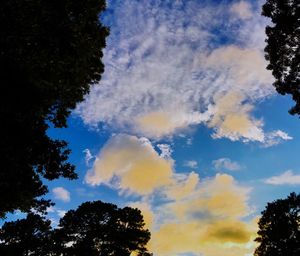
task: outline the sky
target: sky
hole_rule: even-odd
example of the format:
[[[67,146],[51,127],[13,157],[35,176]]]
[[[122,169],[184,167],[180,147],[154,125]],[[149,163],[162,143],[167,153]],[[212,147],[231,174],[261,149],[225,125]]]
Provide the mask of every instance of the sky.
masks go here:
[[[147,248],[157,256],[251,256],[256,245],[253,241],[257,231],[257,221],[267,202],[286,197],[292,191],[299,193],[300,177],[300,121],[298,117],[289,115],[288,111],[294,104],[288,96],[278,95],[272,86],[273,78],[264,58],[265,35],[264,30],[269,21],[260,15],[262,1],[148,0],[108,0],[106,12],[101,16],[102,22],[111,29],[104,55],[105,70],[102,80],[91,88],[91,92],[76,108],[69,119],[69,127],[65,129],[52,129],[48,132],[51,137],[67,140],[72,151],[70,161],[77,166],[78,180],[72,181],[61,179],[46,183],[49,187],[49,197],[57,204],[47,210],[54,226],[68,209],[74,209],[84,201],[97,200],[114,203],[121,207],[129,205],[141,209],[152,237]],[[18,218],[21,213],[16,213],[11,219]]]

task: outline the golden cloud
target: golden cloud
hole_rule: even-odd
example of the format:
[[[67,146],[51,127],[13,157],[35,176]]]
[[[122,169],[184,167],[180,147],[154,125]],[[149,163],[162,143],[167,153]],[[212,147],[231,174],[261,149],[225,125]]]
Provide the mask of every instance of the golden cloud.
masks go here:
[[[193,253],[197,255],[213,256],[218,255],[239,256],[243,256],[253,252],[254,246],[252,242],[255,236],[256,230],[256,223],[243,221],[242,218],[246,216],[251,212],[247,202],[250,189],[238,185],[232,176],[225,174],[218,174],[213,178],[205,179],[200,181],[197,174],[192,173],[181,179],[176,184],[166,187],[164,192],[171,201],[163,204],[155,208],[154,219],[154,224],[152,228],[152,238],[150,242],[150,248],[154,253],[154,255],[166,256],[177,255],[187,253]]]
[[[106,184],[120,190],[121,192],[134,193],[140,195],[140,200],[128,204],[139,209],[143,212],[146,225],[151,231],[152,237],[149,244],[149,250],[160,256],[172,256],[187,253],[192,253],[196,255],[213,256],[219,255],[226,256],[245,256],[255,250],[253,241],[256,231],[256,226],[254,222],[243,221],[243,218],[251,213],[248,201],[250,189],[239,185],[232,176],[225,174],[218,174],[214,177],[200,179],[198,174],[194,172],[188,173],[175,173],[173,167],[174,162],[170,156],[163,157],[157,153],[149,140],[123,134],[112,137],[102,149],[99,154],[92,169],[86,174],[86,182],[92,185]]]
[[[226,137],[232,140],[238,140],[243,137],[245,141],[250,140],[264,142],[264,133],[262,129],[263,124],[262,121],[256,119],[250,116],[250,113],[253,107],[249,104],[243,103],[245,97],[240,93],[234,92],[230,92],[224,95],[218,96],[215,99],[216,104],[215,109],[215,113],[212,119],[208,122],[208,126],[215,129],[215,134],[212,136],[216,138]]]
[[[117,135],[112,137],[102,149],[97,158],[92,169],[86,174],[85,181],[91,185],[98,185],[102,183],[121,189],[122,192],[126,191],[130,193],[136,193],[142,195],[148,194],[160,187],[171,183],[172,170],[173,164],[172,160],[160,157],[147,139],[143,138],[140,139],[134,136],[124,135]]]

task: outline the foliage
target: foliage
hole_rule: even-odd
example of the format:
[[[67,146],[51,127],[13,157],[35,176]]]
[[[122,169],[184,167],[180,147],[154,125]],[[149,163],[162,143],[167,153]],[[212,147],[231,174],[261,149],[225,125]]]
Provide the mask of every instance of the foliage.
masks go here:
[[[144,222],[140,210],[127,207],[120,209],[115,205],[99,201],[83,203],[78,209],[69,211],[60,221],[56,234],[56,240],[60,242],[62,251],[59,252],[64,255],[71,256],[116,255],[129,256],[134,251],[141,255],[148,255],[145,246],[150,238],[150,232],[144,229]],[[73,246],[65,246],[71,243]]]
[[[29,213],[25,219],[18,220],[14,222],[6,222],[0,231],[0,255],[7,256],[12,256],[31,255],[35,256],[48,255],[49,248],[51,244],[51,230],[50,221],[39,215],[31,213]]]
[[[4,217],[6,213],[18,209],[25,211],[40,204],[38,198],[47,192],[47,188],[42,182],[41,178],[52,180],[62,176],[71,179],[78,177],[74,171],[74,166],[67,162],[68,156],[70,152],[65,141],[51,139],[47,134],[47,129],[52,125],[57,128],[66,127],[67,118],[78,102],[82,101],[85,94],[89,92],[90,85],[100,80],[104,68],[101,59],[103,55],[102,50],[105,46],[105,39],[108,34],[108,29],[100,24],[99,15],[105,8],[105,0],[88,0],[84,1],[66,0],[8,0],[1,3],[0,18],[0,28],[1,32],[0,43],[0,77],[1,89],[0,110],[2,133],[0,145],[1,164],[0,179],[0,217]]]
[[[262,15],[271,18],[274,25],[266,27],[267,43],[265,50],[265,56],[267,61],[269,61],[268,69],[272,70],[272,73],[275,78],[274,86],[280,94],[291,94],[296,104],[290,111],[291,114],[300,114],[300,9],[299,0],[267,0],[263,7]]]
[[[262,217],[259,221],[259,226],[258,237],[254,240],[260,243],[255,252],[255,256],[300,256],[300,194],[292,193],[285,199],[280,199],[268,204],[266,208],[262,213]]]
[[[6,256],[23,255],[34,255],[81,256],[106,256],[110,255],[125,256],[129,256],[133,252],[140,256],[151,256],[145,247],[150,238],[150,232],[144,228],[144,221],[140,211],[131,207],[119,208],[115,205],[98,201],[93,202],[86,202],[79,206],[77,210],[69,210],[61,220],[57,229],[52,230],[49,221],[38,215],[31,213],[24,219],[5,223],[0,231],[0,255]]]

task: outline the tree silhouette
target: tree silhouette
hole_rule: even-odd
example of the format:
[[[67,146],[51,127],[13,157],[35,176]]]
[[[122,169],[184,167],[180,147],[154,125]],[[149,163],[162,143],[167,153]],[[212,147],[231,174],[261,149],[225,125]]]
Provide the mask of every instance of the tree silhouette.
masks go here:
[[[1,3],[0,16],[0,28],[1,32],[0,43],[0,78],[1,88],[0,109],[2,136],[0,143],[1,166],[0,177],[0,217],[4,217],[6,213],[19,209],[26,212],[32,207],[38,207],[41,203],[37,198],[47,193],[47,188],[42,182],[41,177],[51,180],[62,176],[71,179],[78,177],[74,171],[74,166],[67,162],[70,151],[66,142],[49,138],[47,130],[51,125],[57,128],[66,127],[67,118],[78,102],[82,101],[85,94],[89,92],[90,85],[100,80],[104,68],[101,60],[103,47],[105,47],[105,39],[108,34],[108,29],[100,24],[99,15],[105,8],[105,0],[87,0],[83,1],[67,0],[8,0]]]
[[[150,238],[150,232],[144,228],[144,222],[140,210],[127,207],[123,208],[119,208],[115,205],[98,201],[84,203],[75,210],[70,210],[60,221],[59,226],[54,235],[58,250],[55,252],[59,255],[72,256],[102,256],[113,255],[128,256],[135,251],[137,255],[144,256],[150,255],[145,247]]]
[[[266,208],[262,213],[262,216],[259,221],[259,226],[258,237],[254,240],[261,244],[256,248],[254,256],[300,256],[300,194],[292,193],[285,199],[280,199],[268,204]]]
[[[267,0],[262,9],[262,15],[271,18],[274,25],[266,27],[267,43],[265,50],[265,54],[266,60],[270,62],[266,69],[272,70],[272,73],[275,78],[274,86],[279,93],[284,95],[287,94],[291,94],[296,104],[289,112],[292,114],[296,114],[300,115],[300,38],[300,9],[299,0]]]
[[[69,211],[60,220],[58,228],[52,229],[50,225],[51,222],[44,217],[33,213],[29,213],[26,218],[12,222],[5,222],[0,231],[0,256],[19,256],[23,255],[46,256],[107,256],[111,255],[122,256],[129,256],[133,252],[140,256],[152,256],[145,247],[150,238],[150,232],[144,228],[144,221],[142,216],[140,210],[129,207],[119,208],[115,204],[104,203],[100,201],[86,202],[79,206],[78,209]]]
[[[51,246],[51,230],[50,221],[39,215],[31,213],[29,213],[25,219],[18,220],[14,222],[6,222],[3,226],[0,231],[0,255],[5,256],[15,256],[30,255],[34,256],[49,255],[49,249]]]

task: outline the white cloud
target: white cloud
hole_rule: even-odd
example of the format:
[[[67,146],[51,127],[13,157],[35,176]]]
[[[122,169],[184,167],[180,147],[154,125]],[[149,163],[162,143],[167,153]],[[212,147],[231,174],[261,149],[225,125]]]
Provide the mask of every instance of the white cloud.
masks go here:
[[[65,202],[69,202],[70,200],[70,192],[64,188],[62,187],[54,187],[52,191],[54,195],[54,198]]]
[[[85,153],[85,162],[88,167],[90,160],[94,158],[94,157],[90,151],[89,149],[85,149],[84,151],[83,149],[83,153]]]
[[[162,3],[157,1],[140,1],[126,0],[114,7],[114,21],[105,52],[105,72],[100,86],[94,86],[84,102],[78,106],[77,112],[86,124],[96,127],[100,123],[104,123],[114,130],[157,139],[182,131],[191,125],[205,124],[214,130],[214,138],[224,137],[235,140],[264,142],[265,133],[263,129],[263,121],[253,116],[252,111],[255,102],[275,93],[272,85],[273,77],[266,67],[263,50],[264,42],[264,33],[262,29],[265,23],[258,10],[243,1],[232,6],[230,10],[221,4],[208,5],[195,1],[176,1],[162,7]],[[219,101],[227,95],[237,95],[235,103],[226,113],[220,111]],[[232,44],[222,45],[218,44],[219,36],[227,37]],[[233,12],[248,18],[243,20],[228,19]],[[253,15],[250,18],[250,13],[253,8]],[[242,32],[246,29],[247,33]]]
[[[184,162],[184,166],[194,169],[198,168],[198,162],[194,160],[189,160]]]
[[[265,141],[263,145],[264,147],[268,147],[276,145],[282,142],[283,141],[292,140],[293,138],[285,132],[284,132],[280,130],[277,130],[266,134],[266,138]]]
[[[173,151],[170,145],[166,144],[160,144],[156,145],[159,149],[161,151],[160,156],[163,158],[168,158],[166,159],[170,158]]]
[[[59,208],[52,206],[51,206],[47,208],[47,213],[53,214],[55,213],[61,218],[65,215],[67,211],[59,209]]]
[[[292,170],[288,170],[286,171],[280,175],[271,177],[265,180],[264,182],[268,184],[275,185],[300,185],[300,174],[294,174]]]
[[[251,8],[251,4],[245,1],[241,1],[236,3],[235,3],[231,6],[230,11],[235,14],[238,18],[243,19],[248,19],[252,17],[253,15]]]
[[[224,169],[231,171],[236,171],[241,169],[241,168],[240,164],[228,158],[220,158],[218,159],[213,161],[212,164],[214,165],[215,169],[219,170]]]
[[[57,210],[57,213],[60,218],[64,217],[64,215],[65,215],[67,211],[63,210]]]

